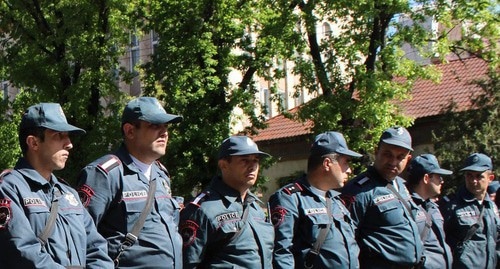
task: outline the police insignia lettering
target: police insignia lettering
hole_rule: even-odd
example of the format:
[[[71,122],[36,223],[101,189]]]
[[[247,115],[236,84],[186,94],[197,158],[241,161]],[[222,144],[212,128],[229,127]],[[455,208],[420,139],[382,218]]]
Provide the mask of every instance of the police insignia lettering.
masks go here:
[[[274,226],[277,227],[278,227],[283,223],[285,215],[287,212],[287,210],[279,205],[271,210],[271,220]]]
[[[231,213],[227,213],[216,216],[216,220],[219,222],[223,222],[229,220],[236,219],[240,219],[240,214],[237,212],[229,212]]]
[[[10,203],[12,202],[8,199],[0,199],[0,229],[4,229],[10,220],[11,218],[11,212]]]
[[[124,192],[122,193],[122,197],[124,200],[135,199],[142,198],[146,198],[147,196],[147,191],[143,190],[139,191],[130,191]]]
[[[183,241],[183,246],[186,247],[190,245],[194,242],[194,240],[196,237],[196,232],[199,227],[199,225],[193,221],[191,220],[187,220],[187,221],[180,225],[180,233],[182,237]]]
[[[476,212],[474,211],[464,211],[460,212],[457,212],[457,217],[462,219],[463,218],[469,218],[474,217],[476,216]]]
[[[378,196],[374,198],[374,202],[375,204],[379,204],[390,201],[395,199],[395,196],[392,194],[388,194],[386,195]]]
[[[94,191],[90,186],[86,185],[82,185],[78,190],[78,192],[80,200],[84,207],[88,207],[89,204],[92,196],[96,193]]]
[[[25,206],[46,206],[45,202],[40,198],[36,197],[32,198],[24,198],[23,201]]]
[[[327,214],[327,209],[323,207],[324,208],[309,208],[304,210],[306,215],[323,214]]]

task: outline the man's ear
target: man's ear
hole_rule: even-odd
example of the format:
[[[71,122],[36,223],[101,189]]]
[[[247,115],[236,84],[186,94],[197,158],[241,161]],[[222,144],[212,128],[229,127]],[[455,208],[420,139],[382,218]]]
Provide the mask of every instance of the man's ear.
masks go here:
[[[430,178],[429,174],[424,174],[423,180],[425,184],[429,184],[430,180]]]
[[[130,139],[134,138],[135,134],[135,126],[130,123],[125,123],[122,128],[123,128],[123,132],[125,137],[129,139]]]
[[[26,143],[28,147],[28,149],[34,150],[34,151],[38,150],[40,141],[38,138],[32,135],[30,135],[26,137]]]

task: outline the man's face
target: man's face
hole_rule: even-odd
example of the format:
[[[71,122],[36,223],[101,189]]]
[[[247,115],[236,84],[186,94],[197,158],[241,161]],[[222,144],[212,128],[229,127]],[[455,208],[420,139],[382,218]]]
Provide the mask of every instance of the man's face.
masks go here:
[[[69,156],[69,151],[73,146],[67,132],[60,132],[47,129],[45,132],[45,137],[43,142],[40,138],[35,138],[38,142],[34,150],[39,157],[41,164],[41,169],[51,173],[52,171],[56,170],[60,170],[64,168],[67,160]]]
[[[257,154],[250,154],[252,155],[232,156],[228,159],[222,159],[219,161],[219,165],[222,172],[222,177],[224,182],[235,189],[239,190],[248,189],[254,185],[257,179],[260,165],[260,156]]]
[[[489,171],[480,172],[472,171],[465,171],[465,181],[466,189],[473,194],[476,198],[479,197],[483,197],[487,190],[487,188],[489,184],[494,178],[493,174]]]
[[[331,183],[332,189],[335,189],[343,187],[345,183],[348,179],[350,173],[351,174],[350,164],[349,163],[351,159],[351,157],[344,155],[340,155],[337,157],[337,161],[331,161],[330,160],[329,165],[331,169],[331,177],[328,177],[331,179]]]
[[[131,124],[127,123],[128,126],[124,126],[124,130],[126,138],[128,150],[133,156],[142,162],[149,164],[153,162],[164,155],[165,156],[168,139],[168,132],[166,124],[154,124],[143,121],[139,121],[139,126],[137,127]]]
[[[442,185],[444,182],[442,176],[441,176],[437,174],[428,174],[429,178],[429,182],[427,191],[428,191],[430,197],[435,197],[439,195],[441,193]]]
[[[376,149],[375,154],[375,159],[374,166],[378,173],[387,180],[393,180],[394,178],[402,173],[411,157],[409,150],[404,148],[384,143],[380,143],[380,147]]]

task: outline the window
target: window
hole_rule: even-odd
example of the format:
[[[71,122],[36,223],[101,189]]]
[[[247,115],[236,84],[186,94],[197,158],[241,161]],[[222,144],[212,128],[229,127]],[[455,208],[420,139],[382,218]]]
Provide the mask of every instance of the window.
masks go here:
[[[2,81],[1,86],[3,93],[3,100],[7,100],[9,97],[9,85],[8,81]]]
[[[262,96],[261,101],[262,99],[262,104],[265,109],[265,116],[269,118],[271,115],[271,98],[269,89],[265,88],[264,87],[261,91]]]
[[[132,72],[136,73],[135,67],[139,64],[140,59],[140,55],[139,40],[138,36],[134,34],[131,34],[131,36],[130,41],[131,39],[130,46],[130,72]]]
[[[156,52],[158,47],[159,40],[159,36],[157,32],[153,30],[152,29],[150,33],[151,41],[151,50],[152,54]]]
[[[332,35],[332,31],[331,27],[329,23],[325,22],[324,24],[323,22],[322,28],[322,32],[323,38],[326,38],[331,36]]]

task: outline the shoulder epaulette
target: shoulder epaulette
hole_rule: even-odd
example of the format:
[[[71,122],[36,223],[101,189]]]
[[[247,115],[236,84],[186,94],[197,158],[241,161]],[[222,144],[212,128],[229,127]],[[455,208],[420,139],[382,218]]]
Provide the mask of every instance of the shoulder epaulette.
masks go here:
[[[201,193],[200,193],[194,200],[189,203],[195,206],[200,207],[201,203],[207,199],[210,194],[210,192],[209,191],[205,191]]]
[[[63,179],[64,178],[57,177],[58,181],[63,184],[68,186],[72,186],[67,182]]]
[[[156,160],[156,162],[160,169],[166,173],[168,177],[170,177],[169,173],[166,167],[158,160]]]
[[[121,162],[117,156],[113,155],[109,155],[106,159],[97,165],[97,167],[107,175],[113,169],[121,165]]]
[[[11,169],[7,169],[3,170],[0,174],[0,182],[2,181],[4,176],[8,174],[13,170]]]
[[[299,183],[295,182],[296,183],[291,183],[285,186],[284,185],[283,191],[288,194],[290,195],[294,193],[303,191],[303,189],[300,185]]]
[[[369,177],[365,177],[355,183],[358,184],[356,185],[362,186],[370,180],[370,179]]]

